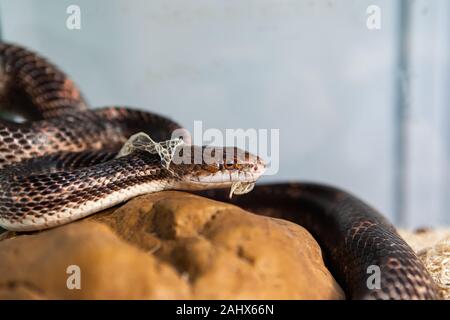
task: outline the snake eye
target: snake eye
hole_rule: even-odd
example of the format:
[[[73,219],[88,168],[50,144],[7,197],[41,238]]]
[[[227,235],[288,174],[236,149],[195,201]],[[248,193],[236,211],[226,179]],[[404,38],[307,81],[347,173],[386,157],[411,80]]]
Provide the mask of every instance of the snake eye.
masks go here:
[[[216,164],[210,164],[212,165],[208,165],[206,168],[206,170],[212,173],[215,173],[220,170],[220,165]]]
[[[227,162],[225,163],[224,164],[224,168],[229,170],[234,168],[235,166],[234,162]]]

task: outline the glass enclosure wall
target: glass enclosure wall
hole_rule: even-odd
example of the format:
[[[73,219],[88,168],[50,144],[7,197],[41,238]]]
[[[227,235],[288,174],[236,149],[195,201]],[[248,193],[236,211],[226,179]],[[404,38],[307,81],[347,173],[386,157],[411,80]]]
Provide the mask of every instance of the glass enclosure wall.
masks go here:
[[[298,179],[333,184],[357,194],[399,224],[406,226],[425,226],[450,223],[449,126],[449,75],[450,3],[446,1],[360,0],[344,1],[322,0],[252,0],[248,1],[172,0],[79,0],[75,1],[49,0],[0,0],[2,38],[37,50],[65,70],[79,85],[92,106],[125,105],[154,111],[171,117],[193,132],[196,120],[200,120],[203,132],[209,129],[279,129],[279,169],[276,175],[264,177],[266,181],[294,180]],[[79,26],[72,24],[73,4],[79,9]],[[372,28],[369,20],[379,13],[379,26]]]

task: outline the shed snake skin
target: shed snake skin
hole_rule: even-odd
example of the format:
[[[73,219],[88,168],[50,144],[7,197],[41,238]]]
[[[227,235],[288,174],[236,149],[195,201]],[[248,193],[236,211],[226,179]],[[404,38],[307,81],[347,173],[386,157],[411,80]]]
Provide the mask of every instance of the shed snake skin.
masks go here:
[[[322,185],[303,183],[287,183],[255,186],[250,193],[230,199],[222,188],[231,187],[235,182],[253,184],[264,171],[264,162],[258,157],[236,148],[223,148],[223,154],[214,155],[213,163],[173,164],[168,169],[162,165],[160,155],[138,149],[118,158],[117,154],[129,137],[143,131],[156,141],[166,141],[172,138],[172,131],[183,128],[169,119],[155,114],[123,107],[109,107],[98,109],[90,109],[75,85],[63,72],[40,56],[20,46],[2,43],[0,47],[0,108],[21,116],[26,120],[21,123],[0,119],[0,225],[5,229],[23,231],[43,229],[61,225],[118,204],[141,194],[171,189],[191,191],[211,198],[236,204],[255,213],[289,220],[302,225],[310,231],[322,247],[328,266],[350,299],[437,299],[438,295],[433,281],[413,251],[397,233],[395,229],[382,215],[357,198],[341,190]],[[381,278],[378,288],[368,286],[369,269],[374,266],[379,267]],[[205,147],[188,145],[186,150],[203,151]]]

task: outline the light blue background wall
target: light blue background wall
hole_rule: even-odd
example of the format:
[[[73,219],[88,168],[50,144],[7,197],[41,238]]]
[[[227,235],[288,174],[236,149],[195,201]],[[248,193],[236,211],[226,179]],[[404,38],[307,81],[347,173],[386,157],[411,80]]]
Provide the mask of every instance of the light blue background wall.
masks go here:
[[[433,225],[450,222],[448,195],[448,74],[449,6],[446,1],[411,1],[408,15],[410,26],[402,24],[401,11],[406,1],[258,0],[154,0],[90,0],[69,1],[55,0],[1,0],[2,38],[35,48],[63,68],[78,84],[93,106],[120,105],[136,106],[168,115],[192,130],[194,120],[203,120],[203,128],[235,128],[280,129],[280,170],[278,175],[263,178],[267,181],[297,179],[331,183],[352,191],[393,219],[398,219],[401,207],[406,217],[403,221],[408,226]],[[372,4],[380,5],[382,12],[382,29],[375,32],[366,28],[366,8]],[[81,30],[66,29],[66,7],[75,3],[81,7]],[[407,141],[404,179],[398,180],[398,141]],[[407,115],[398,118],[399,102],[408,107]],[[399,128],[406,128],[408,139],[398,140]],[[406,43],[398,42],[402,35],[409,37]],[[399,194],[405,200],[399,206]]]

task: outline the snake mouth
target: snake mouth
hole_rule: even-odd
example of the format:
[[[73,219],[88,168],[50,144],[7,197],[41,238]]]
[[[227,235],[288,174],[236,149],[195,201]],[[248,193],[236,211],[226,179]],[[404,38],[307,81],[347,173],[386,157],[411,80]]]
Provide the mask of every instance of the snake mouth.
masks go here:
[[[253,178],[255,179],[241,180],[217,181],[218,182],[208,181],[204,181],[196,179],[190,180],[185,180],[178,182],[177,188],[181,190],[187,190],[194,191],[214,189],[223,189],[230,188],[229,198],[231,198],[234,194],[239,195],[247,193],[251,191],[254,187],[256,183],[257,178]]]
[[[254,183],[263,173],[265,171],[257,168],[256,170],[252,170],[252,172],[229,172],[227,171],[210,174],[194,174],[188,177],[187,180],[194,184],[198,184],[197,183],[210,185],[215,184],[219,185],[224,184],[222,185],[228,186],[236,182],[249,183]]]

